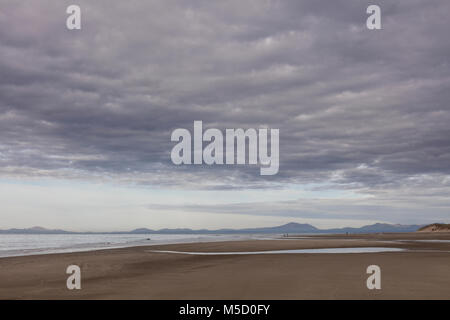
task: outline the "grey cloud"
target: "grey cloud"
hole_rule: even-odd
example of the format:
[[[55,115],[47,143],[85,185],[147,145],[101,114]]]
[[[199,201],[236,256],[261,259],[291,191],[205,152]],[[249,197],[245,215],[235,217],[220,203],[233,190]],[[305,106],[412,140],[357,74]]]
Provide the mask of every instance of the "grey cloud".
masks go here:
[[[338,187],[376,193],[379,188],[395,186],[394,192],[408,188],[412,176],[429,175],[445,190],[445,186],[438,177],[450,175],[450,107],[450,43],[447,39],[450,24],[446,15],[450,8],[448,1],[379,1],[383,15],[383,31],[373,32],[365,29],[367,1],[238,1],[215,2],[207,1],[77,1],[83,11],[83,29],[74,33],[65,29],[65,9],[69,2],[41,0],[30,2],[2,0],[0,22],[0,160],[2,175],[33,176],[37,174],[68,178],[107,177],[124,181],[156,185],[189,186],[195,188],[245,188],[274,187],[286,183],[332,182]],[[206,126],[222,128],[268,126],[280,129],[280,173],[274,177],[261,177],[256,167],[193,167],[175,168],[170,162],[170,132],[177,127],[192,128],[193,120],[203,120]]]

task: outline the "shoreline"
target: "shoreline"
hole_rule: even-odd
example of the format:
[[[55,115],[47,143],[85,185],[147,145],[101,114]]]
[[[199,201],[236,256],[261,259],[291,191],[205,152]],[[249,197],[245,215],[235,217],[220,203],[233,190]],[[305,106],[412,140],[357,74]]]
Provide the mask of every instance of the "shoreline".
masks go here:
[[[75,253],[84,252],[93,252],[97,251],[121,249],[152,246],[186,244],[210,242],[225,242],[263,240],[277,241],[296,240],[329,239],[340,240],[338,239],[354,240],[352,241],[375,239],[378,241],[384,240],[389,241],[398,241],[399,244],[409,241],[446,241],[450,242],[450,233],[438,232],[422,232],[408,233],[376,233],[366,234],[362,233],[348,234],[307,234],[291,235],[286,237],[282,234],[214,234],[209,235],[201,234],[195,234],[196,238],[189,238],[173,239],[165,241],[161,240],[151,243],[137,242],[125,244],[99,246],[103,243],[92,243],[93,247],[83,247],[79,246],[69,247],[56,247],[29,249],[10,250],[14,252],[10,255],[1,255],[8,250],[0,252],[0,259],[18,257]],[[140,239],[140,241],[156,241],[151,239],[155,234],[141,234],[143,237],[149,239]],[[37,234],[14,234],[17,235],[29,235],[33,236]],[[64,234],[50,234],[53,235],[66,235]],[[186,234],[186,236],[192,236],[192,234]],[[232,238],[236,236],[240,236],[240,238]],[[198,239],[205,236],[203,240]],[[155,235],[167,235],[165,234],[157,234]],[[178,236],[185,234],[175,234]],[[127,235],[136,235],[134,234],[124,234]],[[222,239],[214,237],[223,237]],[[46,236],[49,234],[41,234]],[[21,253],[15,253],[21,251]]]
[[[64,253],[0,258],[0,299],[302,299],[450,299],[450,252],[450,242],[414,242],[414,240],[430,240],[434,235],[408,234],[406,241],[392,242],[405,234],[359,235],[359,240],[352,236],[339,235],[333,237],[321,235],[306,239],[226,241],[155,245],[70,253]],[[150,251],[155,250],[201,252],[234,252],[331,248],[376,247],[404,248],[409,251],[366,253],[310,253],[190,255]],[[366,285],[366,267],[374,264],[379,265],[382,271],[382,290],[367,290]],[[67,265],[79,265],[82,275],[82,290],[67,290],[66,285],[67,276],[66,272]],[[438,240],[450,240],[450,235],[441,235]]]
[[[145,246],[164,245],[186,243],[197,243],[223,241],[237,241],[257,239],[261,239],[263,238],[252,237],[249,235],[243,234],[239,234],[240,238],[233,238],[232,235],[222,234],[205,235],[201,234],[195,235],[195,239],[191,234],[176,234],[176,236],[192,236],[178,239],[156,240],[152,240],[151,237],[156,235],[154,234],[142,234],[143,239],[136,239],[136,241],[125,243],[110,244],[105,242],[85,243],[81,243],[71,246],[53,247],[29,249],[21,249],[0,251],[0,259],[14,257],[44,255],[83,252],[89,252],[93,251],[129,248]],[[38,235],[49,236],[49,234],[15,234],[13,235],[26,236],[34,236]],[[65,235],[67,234],[50,234],[50,236],[58,236]],[[136,236],[136,234],[123,234],[125,235]],[[81,234],[87,236],[91,236],[91,234]],[[165,234],[155,234],[160,235],[166,236]]]

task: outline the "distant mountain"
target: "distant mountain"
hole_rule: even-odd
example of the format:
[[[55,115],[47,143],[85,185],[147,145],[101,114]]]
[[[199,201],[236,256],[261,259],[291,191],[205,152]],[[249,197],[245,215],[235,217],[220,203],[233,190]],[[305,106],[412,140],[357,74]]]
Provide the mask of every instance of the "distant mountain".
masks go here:
[[[309,224],[289,223],[284,225],[272,227],[235,229],[226,229],[210,230],[204,229],[196,230],[184,228],[178,229],[166,229],[154,230],[145,228],[141,228],[126,232],[102,232],[105,234],[265,234],[282,234],[286,233],[295,234],[302,234],[309,233],[313,234],[322,233],[385,233],[414,232],[423,227],[423,225],[410,225],[386,224],[378,223],[357,228],[351,228],[319,229]],[[0,230],[0,234],[91,234],[95,232],[72,232],[61,230],[52,230],[39,227],[35,227],[27,229],[16,229]]]
[[[212,230],[202,229],[198,230],[186,229],[166,229],[154,230],[143,228],[133,230],[131,233],[146,234],[156,233],[161,234],[228,234],[237,234],[250,233],[254,234],[261,233],[311,233],[320,232],[320,230],[308,224],[289,223],[281,226],[260,228],[231,229],[222,229]]]
[[[289,223],[284,225],[274,227],[258,228],[252,228],[237,230],[233,231],[237,231],[245,233],[316,233],[321,231],[321,230],[309,224]]]
[[[435,223],[420,228],[420,229],[416,231],[420,232],[450,232],[450,224],[445,224]]]
[[[66,234],[73,233],[67,231],[56,229],[48,229],[41,227],[36,226],[36,227],[29,228],[25,229],[14,229],[0,230],[0,234]]]

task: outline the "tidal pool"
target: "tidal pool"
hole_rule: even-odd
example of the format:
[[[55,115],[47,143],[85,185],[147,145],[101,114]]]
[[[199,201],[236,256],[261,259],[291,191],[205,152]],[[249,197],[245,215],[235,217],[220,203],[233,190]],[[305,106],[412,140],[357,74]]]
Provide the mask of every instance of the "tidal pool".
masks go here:
[[[252,251],[230,252],[190,252],[178,251],[156,250],[152,250],[149,252],[160,253],[172,253],[176,254],[199,255],[243,255],[266,254],[290,254],[313,253],[366,253],[389,252],[393,252],[406,251],[400,248],[376,247],[350,247],[348,248],[330,248],[308,249],[300,249],[282,250],[260,251]]]

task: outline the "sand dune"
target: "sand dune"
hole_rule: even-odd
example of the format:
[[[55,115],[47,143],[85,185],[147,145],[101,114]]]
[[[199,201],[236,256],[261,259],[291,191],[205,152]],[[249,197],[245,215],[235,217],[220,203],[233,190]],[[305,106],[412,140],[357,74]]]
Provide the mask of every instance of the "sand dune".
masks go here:
[[[444,224],[434,223],[436,224],[431,224],[426,226],[419,229],[418,232],[449,232],[450,234],[450,224]]]

